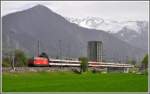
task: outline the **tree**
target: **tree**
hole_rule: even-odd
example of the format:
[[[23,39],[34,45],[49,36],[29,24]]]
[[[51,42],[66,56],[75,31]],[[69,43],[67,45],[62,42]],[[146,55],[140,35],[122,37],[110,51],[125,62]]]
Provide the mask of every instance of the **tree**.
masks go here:
[[[146,54],[143,59],[141,63],[142,63],[142,67],[145,69],[149,68],[148,67],[148,54]]]
[[[127,63],[129,64],[136,65],[136,60],[132,59],[128,59]]]
[[[4,57],[2,61],[2,66],[5,67],[10,67],[11,65],[11,59],[8,57]]]
[[[27,66],[27,57],[24,52],[18,49],[16,50],[15,51],[15,61],[14,59],[15,63],[15,66]]]
[[[88,59],[85,57],[80,57],[79,59],[81,63],[80,64],[80,72],[83,73],[81,72],[86,72],[88,69]]]
[[[27,57],[23,51],[19,49],[14,50],[16,51],[11,51],[7,53],[5,53],[3,57],[3,61],[2,66],[5,67],[12,67],[14,70],[15,65],[16,67],[25,66],[27,65]]]

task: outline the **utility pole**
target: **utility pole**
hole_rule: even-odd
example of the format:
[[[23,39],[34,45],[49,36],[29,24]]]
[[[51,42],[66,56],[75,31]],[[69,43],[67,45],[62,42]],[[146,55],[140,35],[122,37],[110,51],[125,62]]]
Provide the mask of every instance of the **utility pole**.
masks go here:
[[[60,51],[59,56],[60,54],[59,59],[62,59],[62,49],[61,44],[62,40],[59,40],[59,49]],[[59,67],[62,68],[62,66]]]
[[[37,53],[39,57],[40,54],[40,41],[38,39],[38,52]]]
[[[13,34],[15,34],[13,29],[12,32],[8,33],[10,34],[10,38],[12,41],[12,48],[11,57],[11,61],[12,69],[15,70],[15,53],[16,47],[14,47],[13,45],[13,41],[15,45],[16,46],[15,42],[13,40]]]
[[[101,40],[101,62],[103,62],[103,42]]]
[[[127,55],[126,58],[126,63],[128,63],[129,59]]]
[[[70,48],[71,50],[70,46],[71,46],[68,42],[68,52],[67,50],[68,56],[69,61],[70,59],[70,50],[71,52]]]
[[[12,69],[15,70],[15,51],[13,51],[12,54]]]
[[[80,45],[81,49],[80,47],[81,54],[81,57],[83,57],[83,49],[81,41],[80,43],[81,47]]]
[[[59,49],[60,51],[59,56],[60,54],[59,58],[62,59],[62,51],[61,42],[63,41],[59,40]]]

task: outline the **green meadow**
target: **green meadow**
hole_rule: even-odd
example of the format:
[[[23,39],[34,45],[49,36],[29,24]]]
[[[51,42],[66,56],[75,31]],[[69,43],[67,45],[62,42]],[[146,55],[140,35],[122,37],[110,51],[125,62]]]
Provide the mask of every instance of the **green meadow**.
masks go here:
[[[71,72],[30,72],[16,73],[18,72],[12,73],[8,72],[4,72],[2,76],[3,76],[3,81],[2,79],[3,86],[2,90],[4,91],[2,92],[144,92],[148,91],[148,75],[131,74],[121,73],[109,73],[105,74],[86,72],[88,73],[79,74]]]

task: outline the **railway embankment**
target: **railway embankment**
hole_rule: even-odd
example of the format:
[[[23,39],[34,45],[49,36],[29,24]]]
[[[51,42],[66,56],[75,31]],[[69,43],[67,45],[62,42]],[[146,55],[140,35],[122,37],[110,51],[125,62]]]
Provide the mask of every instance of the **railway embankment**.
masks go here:
[[[80,68],[74,67],[15,67],[15,69],[13,69],[10,67],[3,67],[2,70],[2,72],[43,72],[41,71],[50,72],[55,72],[59,71],[57,72],[71,71],[78,70],[79,72]]]

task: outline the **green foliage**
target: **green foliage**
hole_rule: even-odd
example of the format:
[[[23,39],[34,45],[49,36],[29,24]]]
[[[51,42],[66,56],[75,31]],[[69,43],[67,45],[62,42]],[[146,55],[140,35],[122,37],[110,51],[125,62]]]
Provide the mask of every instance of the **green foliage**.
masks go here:
[[[24,52],[20,50],[15,50],[15,66],[27,66],[27,58]]]
[[[11,65],[11,61],[9,57],[7,57],[3,58],[2,62],[3,60],[2,65],[4,67],[10,67]]]
[[[136,64],[136,60],[132,59],[128,59],[128,62],[126,63],[134,65]]]
[[[18,49],[17,50],[9,52],[8,54],[7,52],[7,56],[6,54],[4,58],[3,56],[3,60],[2,65],[4,67],[11,67],[12,66],[13,58],[14,55],[14,66],[17,67],[27,66],[27,57],[24,52]]]
[[[94,68],[94,70],[93,68],[91,72],[93,73],[106,74],[108,72],[107,69],[108,68],[102,68],[104,69],[98,68]]]
[[[138,73],[139,72],[139,68],[134,67],[129,69],[129,73]]]
[[[92,73],[96,74],[94,73],[99,73],[103,72],[96,69],[93,69],[92,72]]]
[[[146,54],[143,59],[141,63],[142,63],[142,65],[144,68],[145,69],[149,68],[148,67],[148,54]]]
[[[140,68],[140,72],[143,74],[149,75],[148,74],[148,54],[146,54],[141,62]]]
[[[81,72],[86,72],[88,69],[88,59],[85,57],[80,57],[79,59],[81,63],[80,68],[80,72],[83,73]]]

